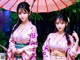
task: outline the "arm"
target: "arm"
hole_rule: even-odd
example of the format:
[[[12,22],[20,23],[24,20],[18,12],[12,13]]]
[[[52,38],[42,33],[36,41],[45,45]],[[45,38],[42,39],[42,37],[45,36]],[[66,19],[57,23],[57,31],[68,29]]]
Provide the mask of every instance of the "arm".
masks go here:
[[[9,47],[7,53],[9,58],[12,58],[10,57],[14,56],[15,50],[16,52],[15,43],[12,37],[12,33],[11,36],[9,40]]]
[[[78,35],[74,30],[72,36],[76,39],[75,48],[78,49],[78,45],[79,39]]]
[[[43,60],[50,60],[50,47],[49,46],[50,42],[50,38],[51,34],[49,34],[42,48],[43,48]]]
[[[13,38],[12,33],[9,40],[9,45],[8,52],[10,50],[14,53],[18,52],[17,51],[17,49],[15,47],[15,42]],[[17,24],[14,25],[12,30],[14,30],[14,28],[15,28]]]
[[[13,38],[12,33],[9,40],[9,46],[7,51],[8,59],[7,57],[8,60],[14,57],[14,53],[17,51],[15,47],[15,42]],[[14,28],[16,25],[16,23],[13,28],[14,30]]]
[[[78,43],[79,39],[77,33],[75,32],[74,31],[71,37],[70,35],[71,46],[70,44],[70,49],[68,51],[70,59],[71,58],[75,58],[77,55],[78,47]],[[76,39],[76,43],[74,40],[72,36],[74,36],[74,38]]]

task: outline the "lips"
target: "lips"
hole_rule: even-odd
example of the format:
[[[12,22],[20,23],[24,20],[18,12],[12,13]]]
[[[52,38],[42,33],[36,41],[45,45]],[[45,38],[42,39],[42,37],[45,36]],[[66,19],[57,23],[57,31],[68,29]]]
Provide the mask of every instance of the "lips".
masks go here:
[[[21,18],[21,20],[24,20],[26,18]]]
[[[59,28],[57,29],[61,29],[63,28]]]

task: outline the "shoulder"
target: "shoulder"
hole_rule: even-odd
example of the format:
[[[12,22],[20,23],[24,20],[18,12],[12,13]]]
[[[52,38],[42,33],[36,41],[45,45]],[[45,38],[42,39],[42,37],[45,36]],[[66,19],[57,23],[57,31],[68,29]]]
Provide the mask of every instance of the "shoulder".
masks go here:
[[[55,33],[51,33],[47,36],[49,37],[53,37],[57,34]]]
[[[30,28],[34,30],[36,30],[37,29],[35,25],[33,25],[30,21]]]
[[[37,31],[37,29],[35,25],[33,25],[31,26],[31,30],[35,31],[33,30]]]
[[[36,26],[32,24],[30,25],[30,29],[32,33],[36,33],[38,35]]]
[[[14,30],[15,26],[16,28],[17,23],[14,25],[12,30]]]
[[[34,29],[36,29],[36,26],[34,25],[30,26]]]

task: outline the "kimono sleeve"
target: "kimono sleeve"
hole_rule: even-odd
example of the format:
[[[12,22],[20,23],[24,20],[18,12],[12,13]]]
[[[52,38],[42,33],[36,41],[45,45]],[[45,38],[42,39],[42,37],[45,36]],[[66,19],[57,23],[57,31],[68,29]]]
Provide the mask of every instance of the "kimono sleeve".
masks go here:
[[[14,54],[13,52],[12,54],[12,50],[17,49],[15,47],[15,43],[12,37],[12,33],[9,40],[9,46],[7,54],[8,54],[8,58],[9,57],[13,56],[11,55]]]
[[[9,40],[9,49],[14,49],[15,47],[15,43],[12,37],[12,33],[11,36]]]
[[[50,60],[50,45],[49,47],[50,41],[51,33],[50,33],[47,38],[42,48],[43,50],[43,60]]]
[[[72,36],[70,36],[70,38],[71,44],[69,49],[68,50],[68,55],[69,59],[75,59],[75,58],[77,55],[77,49],[75,47],[75,42]]]
[[[9,47],[8,51],[10,49],[14,49],[15,47],[15,42],[13,38],[13,35],[12,32],[9,40]],[[12,30],[14,30],[14,27],[18,24],[15,24]]]
[[[26,58],[30,58],[36,54],[36,49],[38,45],[37,40],[37,36],[38,36],[36,27],[34,27],[36,26],[32,27],[32,32],[30,36],[30,41],[29,45],[24,47],[23,49],[26,54],[27,54],[26,57]]]

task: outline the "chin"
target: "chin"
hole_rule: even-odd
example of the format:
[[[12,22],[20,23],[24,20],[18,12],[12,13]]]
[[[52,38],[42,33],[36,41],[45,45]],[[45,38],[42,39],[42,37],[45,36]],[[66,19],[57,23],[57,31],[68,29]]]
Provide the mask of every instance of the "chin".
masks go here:
[[[60,32],[64,31],[61,29],[62,30],[57,30]]]
[[[25,20],[22,20],[23,23]]]

